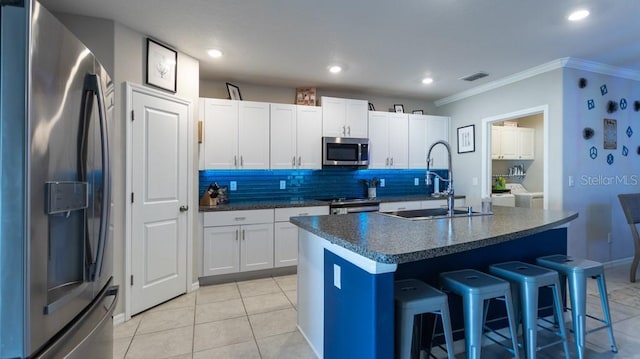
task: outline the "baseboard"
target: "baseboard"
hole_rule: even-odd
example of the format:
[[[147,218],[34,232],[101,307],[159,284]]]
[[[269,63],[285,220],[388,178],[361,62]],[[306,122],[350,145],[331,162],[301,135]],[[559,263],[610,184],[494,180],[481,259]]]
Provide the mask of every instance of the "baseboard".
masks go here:
[[[200,285],[199,281],[197,281],[192,283],[190,291],[195,291],[199,289]]]
[[[297,273],[297,266],[291,266],[287,267],[284,267],[253,271],[219,275],[200,277],[198,283],[202,286],[220,284],[238,281],[251,280],[277,276],[291,275]]]
[[[115,326],[121,324],[125,322],[125,317],[124,313],[120,313],[113,316],[113,325]]]
[[[604,267],[607,268],[628,264],[632,262],[633,258],[634,257],[627,257],[625,258],[617,259],[603,263]]]

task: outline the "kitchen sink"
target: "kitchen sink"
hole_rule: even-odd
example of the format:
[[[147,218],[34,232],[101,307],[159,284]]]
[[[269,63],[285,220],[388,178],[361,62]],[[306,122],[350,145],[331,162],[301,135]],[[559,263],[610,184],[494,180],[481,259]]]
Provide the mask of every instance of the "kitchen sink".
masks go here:
[[[414,220],[423,220],[432,219],[449,218],[446,208],[432,208],[428,209],[423,209],[409,210],[397,211],[382,213],[381,214],[393,217]],[[471,212],[470,214],[467,209],[454,209],[453,217],[465,217],[474,216],[489,215],[492,213]]]

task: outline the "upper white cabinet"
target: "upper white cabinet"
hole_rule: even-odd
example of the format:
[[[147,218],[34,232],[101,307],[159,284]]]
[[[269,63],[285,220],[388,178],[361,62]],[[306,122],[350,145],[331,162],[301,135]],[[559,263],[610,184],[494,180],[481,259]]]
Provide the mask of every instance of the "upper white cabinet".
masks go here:
[[[509,126],[494,126],[492,128],[492,159],[501,160],[534,160],[534,155],[535,129]]]
[[[369,168],[373,169],[384,168],[391,168],[404,169],[408,168],[408,138],[409,134],[407,114],[390,112],[369,111],[369,127],[370,161]]]
[[[200,99],[200,108],[201,114],[204,119],[204,168],[209,169],[269,169],[269,104],[260,102],[223,100],[219,99]]]
[[[311,106],[301,106],[281,104],[271,104],[271,162],[271,169],[321,169],[322,165],[321,147],[322,125],[322,108]]]
[[[409,168],[416,169],[427,168],[426,160],[428,149],[433,143],[439,140],[444,140],[449,142],[449,117],[442,116],[422,115],[409,114]],[[446,150],[444,146],[437,146],[432,150],[430,168],[447,168],[448,164],[448,158]]]
[[[322,135],[329,137],[355,137],[364,138],[368,137],[367,116],[368,118],[368,101],[364,100],[358,100],[329,97],[321,96],[322,112]]]

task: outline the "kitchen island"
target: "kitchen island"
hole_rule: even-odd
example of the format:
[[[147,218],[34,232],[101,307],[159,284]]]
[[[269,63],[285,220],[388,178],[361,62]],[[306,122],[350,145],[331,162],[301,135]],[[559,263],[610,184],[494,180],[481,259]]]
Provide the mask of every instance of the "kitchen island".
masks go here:
[[[380,213],[365,213],[331,216],[294,217],[290,221],[299,227],[298,280],[298,326],[319,358],[343,357],[386,358],[393,357],[394,319],[393,283],[396,279],[417,278],[436,286],[439,272],[464,268],[486,269],[490,264],[511,260],[532,262],[539,256],[566,252],[567,224],[578,216],[576,212],[539,210],[496,206],[492,215],[420,220],[400,219]]]

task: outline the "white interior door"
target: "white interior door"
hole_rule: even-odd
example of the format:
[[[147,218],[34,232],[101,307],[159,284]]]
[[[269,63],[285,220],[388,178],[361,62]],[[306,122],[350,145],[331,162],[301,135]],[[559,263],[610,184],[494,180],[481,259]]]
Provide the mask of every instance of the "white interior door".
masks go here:
[[[135,314],[186,292],[187,276],[187,243],[188,239],[187,216],[188,205],[187,190],[188,169],[187,162],[189,106],[183,102],[175,102],[161,96],[134,91],[132,95],[133,118],[131,135],[131,182],[132,186],[131,229],[131,314]]]

